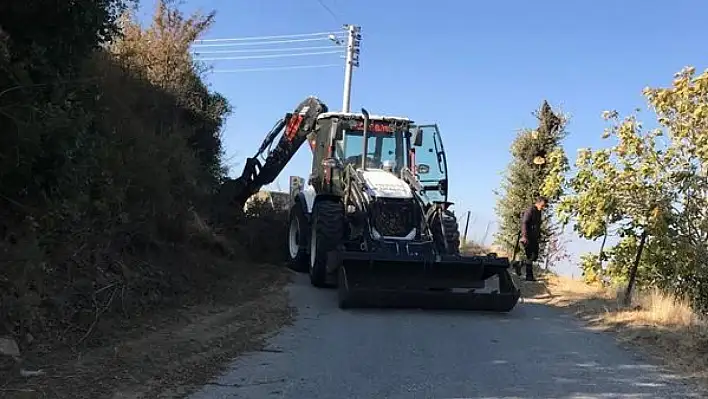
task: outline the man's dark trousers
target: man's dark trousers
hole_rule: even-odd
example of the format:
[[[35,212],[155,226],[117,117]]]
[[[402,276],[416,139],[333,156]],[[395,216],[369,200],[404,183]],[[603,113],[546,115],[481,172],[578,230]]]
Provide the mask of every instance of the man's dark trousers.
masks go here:
[[[532,281],[535,279],[533,273],[533,263],[538,259],[539,247],[539,242],[536,240],[530,240],[524,245],[526,260],[525,264],[526,272],[526,280]]]
[[[522,215],[521,228],[521,234],[525,239],[524,247],[526,258],[526,280],[532,281],[535,280],[533,273],[533,264],[538,258],[541,221],[541,212],[535,205],[531,205]]]

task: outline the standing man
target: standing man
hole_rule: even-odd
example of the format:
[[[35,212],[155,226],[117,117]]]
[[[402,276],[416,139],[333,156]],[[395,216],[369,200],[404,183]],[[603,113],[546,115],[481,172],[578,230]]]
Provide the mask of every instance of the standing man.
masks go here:
[[[525,264],[526,272],[526,281],[535,281],[532,265],[538,258],[539,252],[541,224],[541,220],[542,211],[546,208],[547,204],[546,198],[538,196],[534,204],[527,208],[523,214],[521,222],[521,233],[520,242],[524,246],[526,258]]]

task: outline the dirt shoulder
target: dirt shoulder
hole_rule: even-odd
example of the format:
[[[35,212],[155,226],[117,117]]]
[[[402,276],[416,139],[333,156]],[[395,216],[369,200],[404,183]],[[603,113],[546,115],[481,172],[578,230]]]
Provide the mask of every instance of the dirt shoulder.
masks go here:
[[[539,282],[522,284],[525,300],[529,302],[543,303],[570,311],[589,326],[594,329],[610,333],[623,344],[630,345],[678,370],[704,387],[708,387],[708,324],[705,319],[699,317],[683,302],[667,296],[657,291],[636,294],[630,307],[621,305],[621,291],[607,289],[586,284],[581,281],[548,274],[539,277]]]
[[[232,266],[238,269],[227,279],[214,286],[210,301],[185,305],[178,309],[166,309],[136,318],[128,324],[113,324],[114,329],[102,345],[79,351],[68,349],[54,351],[49,354],[23,353],[23,361],[4,375],[0,382],[0,398],[131,398],[184,397],[224,369],[234,357],[245,351],[258,350],[269,333],[290,322],[293,316],[284,288],[292,273],[283,266],[242,264]],[[40,371],[42,375],[27,376],[26,371]]]

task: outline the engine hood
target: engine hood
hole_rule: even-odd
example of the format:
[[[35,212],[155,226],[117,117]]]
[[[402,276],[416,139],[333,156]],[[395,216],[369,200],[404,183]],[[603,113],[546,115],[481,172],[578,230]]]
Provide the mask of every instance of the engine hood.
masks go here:
[[[369,169],[365,171],[357,171],[363,179],[369,191],[372,196],[387,198],[412,198],[413,196],[411,189],[405,182],[390,172],[378,169]]]

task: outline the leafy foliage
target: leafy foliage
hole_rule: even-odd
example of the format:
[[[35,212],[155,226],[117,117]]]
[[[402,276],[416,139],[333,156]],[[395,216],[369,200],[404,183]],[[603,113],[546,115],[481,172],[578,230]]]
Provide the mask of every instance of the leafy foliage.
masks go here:
[[[529,206],[534,203],[535,198],[543,193],[548,195],[549,201],[555,199],[560,193],[561,182],[553,185],[552,179],[559,179],[566,163],[564,151],[560,145],[565,136],[566,118],[554,112],[548,103],[544,102],[536,115],[539,121],[538,127],[534,130],[527,129],[520,132],[511,147],[512,160],[508,166],[501,188],[502,192],[498,194],[497,213],[500,220],[499,229],[495,237],[495,244],[501,248],[505,248],[508,253],[512,253],[520,227],[520,214]],[[551,220],[546,218],[543,223],[541,238],[541,256],[544,256],[545,244],[549,237],[557,233],[556,229]],[[540,165],[533,162],[539,155],[546,161]]]
[[[561,200],[557,211],[564,222],[574,221],[574,229],[582,238],[597,239],[612,229],[617,231],[621,239],[619,244],[606,251],[610,261],[603,267],[599,267],[597,262],[585,262],[583,266],[586,278],[594,279],[603,277],[616,282],[626,281],[629,267],[638,255],[637,284],[641,287],[657,287],[670,290],[677,295],[689,295],[697,308],[708,308],[708,274],[705,267],[705,261],[708,250],[708,220],[706,213],[708,202],[708,182],[706,175],[708,144],[706,127],[708,112],[708,71],[696,77],[694,68],[687,68],[676,74],[672,87],[666,88],[646,88],[644,94],[655,111],[660,128],[645,131],[635,115],[620,119],[616,111],[605,112],[604,117],[613,122],[603,135],[604,139],[613,140],[615,144],[600,150],[580,149],[576,163],[577,169],[569,179],[561,184],[567,192]],[[644,251],[639,254],[637,244],[642,233],[648,237]],[[559,173],[553,178],[554,182],[563,181],[564,176]]]
[[[240,256],[218,230],[198,216],[210,214],[214,197],[225,177],[220,132],[230,107],[224,97],[208,89],[188,51],[190,44],[210,26],[214,14],[185,17],[167,1],[160,1],[151,26],[142,29],[129,12],[132,1],[115,0],[56,2],[27,1],[0,4],[0,261],[0,335],[31,336],[77,344],[87,339],[99,315],[108,312],[126,315],[178,297],[229,271],[215,270],[204,250],[213,256]],[[252,217],[239,217],[240,223],[251,223]]]
[[[243,217],[234,227],[234,234],[240,237],[240,243],[249,249],[249,256],[253,261],[278,263],[283,260],[287,252],[287,241],[290,216],[289,211],[277,206],[273,206],[269,200],[253,198],[252,202],[245,211]]]

